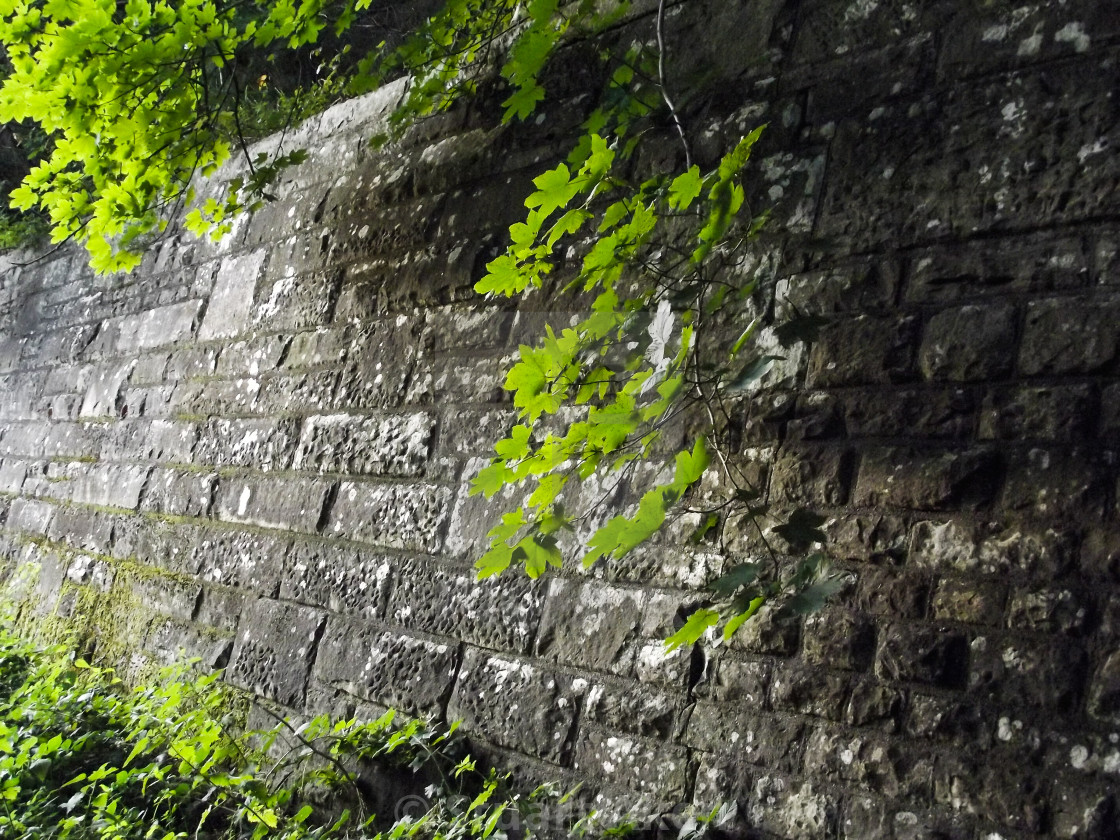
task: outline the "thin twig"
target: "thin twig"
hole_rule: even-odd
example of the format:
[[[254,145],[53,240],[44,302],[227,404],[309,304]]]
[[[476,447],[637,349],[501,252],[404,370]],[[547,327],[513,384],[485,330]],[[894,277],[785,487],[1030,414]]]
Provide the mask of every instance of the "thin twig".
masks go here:
[[[665,4],[665,0],[659,0],[658,11],[656,21],[656,30],[658,46],[658,66],[659,86],[662,97],[668,108],[681,140],[685,153],[686,169],[690,169],[692,165],[690,148],[687,137],[677,111],[671,99],[666,85],[664,67],[665,52],[663,33],[663,28]]]

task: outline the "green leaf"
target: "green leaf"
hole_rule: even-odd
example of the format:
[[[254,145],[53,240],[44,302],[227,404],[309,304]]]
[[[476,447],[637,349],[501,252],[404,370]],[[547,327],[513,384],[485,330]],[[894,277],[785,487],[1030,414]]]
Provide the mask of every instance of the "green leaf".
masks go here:
[[[730,640],[739,627],[756,614],[759,608],[764,604],[766,600],[765,596],[760,595],[752,599],[749,603],[746,609],[729,619],[726,623],[723,632],[723,639],[726,641]]]
[[[719,620],[719,613],[714,609],[701,608],[691,614],[684,625],[680,629],[665,640],[666,654],[674,651],[681,646],[695,644],[704,634],[710,628],[716,625]]]
[[[754,583],[761,571],[761,567],[755,563],[745,562],[735,566],[708,585],[709,589],[724,597],[729,597],[742,587]]]
[[[796,615],[804,615],[821,611],[828,599],[841,590],[845,584],[845,579],[839,575],[823,579],[805,588],[796,594],[783,605],[782,613]]]
[[[670,184],[668,195],[668,203],[671,208],[678,211],[687,209],[700,194],[703,186],[703,182],[698,165],[693,165],[690,169],[676,177]]]
[[[773,355],[764,355],[746,364],[724,387],[724,391],[728,393],[742,393],[758,382],[771,370],[775,362],[783,360],[785,357]]]

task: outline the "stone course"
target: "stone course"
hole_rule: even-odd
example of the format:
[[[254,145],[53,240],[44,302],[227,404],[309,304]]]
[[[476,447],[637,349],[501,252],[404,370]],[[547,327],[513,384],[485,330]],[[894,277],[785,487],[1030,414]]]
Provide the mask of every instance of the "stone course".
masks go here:
[[[736,837],[949,839],[1120,838],[1120,230],[1117,83],[1120,72],[1120,16],[1108,1],[1034,3],[889,0],[681,0],[667,17],[668,71],[705,166],[745,130],[768,123],[747,176],[750,206],[774,212],[748,268],[768,283],[766,308],[823,316],[819,338],[778,364],[763,389],[735,408],[741,462],[780,510],[809,505],[827,516],[828,549],[850,582],[823,613],[793,621],[766,609],[730,642],[665,656],[660,642],[703,597],[703,583],[759,550],[756,533],[728,526],[724,552],[675,528],[627,558],[531,580],[514,572],[480,583],[470,567],[501,506],[465,492],[515,413],[501,384],[518,347],[575,306],[542,294],[516,305],[477,297],[470,288],[520,215],[533,176],[565,153],[586,107],[575,75],[542,124],[495,129],[486,104],[426,122],[380,152],[368,147],[400,91],[399,84],[316,117],[284,141],[307,146],[309,161],[284,175],[275,200],[216,244],[171,229],[132,276],[92,277],[77,249],[0,256],[0,546],[11,592],[28,599],[30,621],[55,610],[89,623],[90,638],[133,664],[189,654],[226,669],[226,680],[278,711],[375,714],[383,706],[462,722],[480,754],[534,777],[586,782],[586,803],[610,813],[737,801]],[[639,13],[622,34],[646,38],[650,21]]]

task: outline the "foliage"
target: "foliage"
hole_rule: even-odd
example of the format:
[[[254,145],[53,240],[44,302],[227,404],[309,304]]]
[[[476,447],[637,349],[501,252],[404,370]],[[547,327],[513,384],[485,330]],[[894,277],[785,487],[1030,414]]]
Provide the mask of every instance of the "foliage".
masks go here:
[[[524,345],[505,382],[520,417],[476,479],[472,491],[510,502],[476,568],[485,577],[519,564],[534,578],[576,553],[585,565],[622,558],[659,532],[673,507],[689,502],[699,520],[693,541],[709,540],[734,521],[757,532],[763,555],[729,570],[668,645],[690,644],[722,620],[727,636],[768,601],[783,601],[790,610],[805,609],[839,586],[819,554],[798,560],[825,538],[815,513],[799,510],[783,524],[740,468],[728,432],[734,404],[762,382],[780,356],[756,348],[762,317],[735,323],[761,289],[741,261],[766,218],[749,210],[741,177],[763,128],[750,131],[707,171],[692,161],[688,133],[669,93],[661,1],[650,37],[624,50],[601,49],[605,86],[586,116],[583,135],[564,160],[536,177],[524,220],[510,227],[510,243],[475,286],[482,295],[514,297],[555,283],[575,295],[587,314],[570,325],[549,328],[537,346]],[[151,3],[130,0],[118,13],[112,0],[0,0],[0,39],[9,45],[14,71],[0,92],[0,118],[35,119],[56,136],[55,151],[14,195],[22,207],[38,203],[50,212],[56,238],[83,235],[99,270],[131,265],[138,235],[165,224],[164,208],[190,196],[186,184],[195,171],[210,172],[231,154],[231,136],[243,141],[238,73],[224,71],[247,46],[312,44],[329,19],[342,32],[369,0]],[[390,55],[370,54],[351,78],[333,77],[331,89],[365,90],[398,73],[411,74],[409,89],[392,121],[395,132],[495,83],[504,87],[503,122],[528,119],[545,99],[544,73],[553,54],[575,38],[594,40],[628,14],[630,3],[587,0],[451,0]],[[303,159],[299,151],[249,160],[249,175],[233,180],[228,196],[190,211],[187,226],[222,234],[233,211],[255,206],[281,168]],[[653,172],[641,155],[651,141],[664,145],[666,125],[680,146],[676,171]],[[783,348],[812,338],[820,323],[802,317],[773,331]],[[711,467],[719,471],[726,498],[707,505],[693,488]],[[606,501],[629,488],[641,491],[637,504],[602,522]],[[776,534],[790,549],[780,554],[769,541]],[[661,459],[671,464],[659,472],[650,466]]]
[[[166,228],[169,216],[193,197],[189,183],[194,173],[209,174],[230,157],[232,146],[245,142],[239,119],[245,81],[237,70],[238,57],[250,48],[297,47],[316,41],[328,13],[341,31],[370,0],[255,0],[251,2],[111,0],[0,0],[0,37],[12,68],[0,91],[0,121],[35,120],[54,141],[49,157],[37,165],[11,196],[14,207],[26,210],[36,205],[49,215],[54,242],[77,236],[89,249],[93,266],[103,272],[136,266],[143,234]],[[261,200],[273,169],[302,159],[290,152],[271,161],[251,160],[249,177],[232,186],[224,201],[212,200],[188,215],[187,226],[198,232],[212,229],[220,236],[232,214]]]
[[[283,719],[269,732],[242,732],[231,718],[230,690],[217,681],[218,674],[200,675],[187,667],[167,668],[146,685],[130,690],[111,672],[73,657],[65,646],[37,647],[0,627],[0,836],[14,840],[49,838],[80,840],[293,840],[439,838],[500,838],[513,825],[530,837],[542,809],[566,802],[551,784],[522,795],[511,790],[503,777],[481,773],[456,744],[454,726],[441,730],[418,719],[403,721],[391,711],[369,724],[316,717],[298,727]],[[418,770],[436,779],[426,798],[410,797],[406,802],[429,806],[394,819],[367,813],[360,769],[374,763],[409,777]],[[572,827],[573,834],[599,830],[590,815]],[[693,820],[688,836],[700,837],[704,825]],[[341,799],[352,806],[348,811],[335,807]],[[603,836],[624,834],[616,827]]]

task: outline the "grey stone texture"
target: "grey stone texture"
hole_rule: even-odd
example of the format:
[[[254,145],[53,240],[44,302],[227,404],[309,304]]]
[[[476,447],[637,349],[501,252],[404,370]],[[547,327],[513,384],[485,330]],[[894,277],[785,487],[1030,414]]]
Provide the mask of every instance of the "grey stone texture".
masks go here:
[[[704,583],[762,549],[755,533],[732,522],[719,542],[691,545],[683,522],[627,557],[584,570],[573,564],[533,582],[515,571],[479,582],[471,566],[507,502],[468,495],[469,482],[517,415],[501,383],[516,350],[577,308],[548,290],[524,302],[484,300],[471,290],[546,163],[565,156],[587,104],[574,73],[541,125],[496,127],[478,110],[441,116],[378,152],[369,148],[401,86],[339,105],[288,135],[284,147],[307,146],[309,161],[283,175],[272,202],[216,244],[171,228],[133,276],[93,277],[77,249],[0,257],[0,571],[12,593],[64,614],[96,602],[91,631],[131,663],[186,654],[226,668],[227,681],[294,714],[382,705],[462,723],[478,750],[543,777],[582,780],[605,812],[738,803],[730,835],[775,840],[1117,838],[1120,821],[1120,208],[1120,114],[1116,106],[1120,21],[1113,3],[1088,0],[1025,4],[952,0],[681,0],[666,17],[667,74],[704,167],[755,124],[768,123],[745,177],[749,205],[773,213],[741,270],[760,279],[774,313],[822,316],[818,339],[787,354],[759,391],[731,407],[742,451],[732,454],[780,514],[805,505],[827,516],[828,551],[851,582],[822,613],[799,619],[766,608],[728,643],[665,654],[662,641],[705,596]],[[670,136],[642,165],[659,166],[680,152]],[[619,35],[632,40],[653,36],[641,13]],[[640,481],[609,495],[612,505],[632,500]]]

